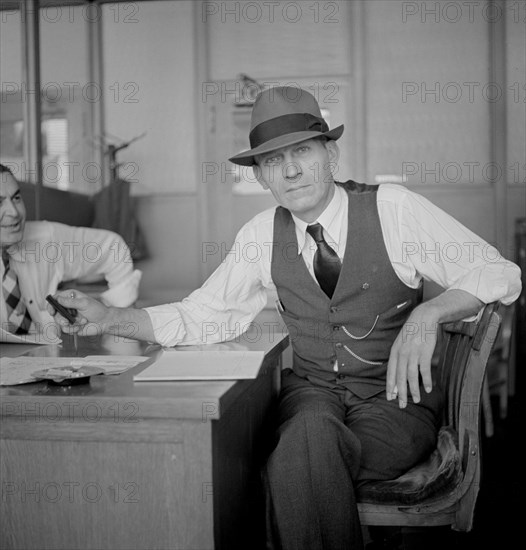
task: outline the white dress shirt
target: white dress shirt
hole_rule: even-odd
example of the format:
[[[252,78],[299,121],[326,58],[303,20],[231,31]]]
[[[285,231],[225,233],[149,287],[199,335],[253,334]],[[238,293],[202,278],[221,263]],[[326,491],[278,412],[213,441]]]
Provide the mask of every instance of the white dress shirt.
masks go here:
[[[54,222],[40,221],[26,222],[23,241],[8,248],[10,268],[16,273],[23,301],[27,307],[34,323],[45,324],[53,321],[46,307],[46,295],[55,293],[60,283],[76,279],[102,277],[107,281],[108,289],[99,296],[106,305],[121,307],[130,306],[136,301],[142,272],[134,269],[129,249],[120,235],[106,230],[82,227],[76,227]],[[4,322],[8,316],[3,295],[0,299],[0,319]],[[0,277],[4,272],[4,264],[0,261]]]
[[[388,255],[396,274],[407,287],[418,288],[422,279],[432,281],[446,289],[459,289],[470,293],[485,303],[499,300],[505,304],[512,303],[521,292],[520,270],[518,266],[500,256],[497,250],[425,198],[399,185],[385,184],[378,187],[377,202],[382,232]],[[266,304],[268,292],[276,290],[271,277],[271,264],[275,207],[257,215],[241,228],[229,253],[222,263],[203,285],[180,302],[145,308],[150,317],[157,342],[164,346],[214,343],[236,338],[246,330],[250,323]],[[340,186],[336,186],[334,197],[317,221],[323,226],[326,239],[342,259],[346,246],[348,222],[348,194]],[[317,247],[314,241],[306,231],[306,223],[294,216],[298,247],[313,278],[313,257]]]

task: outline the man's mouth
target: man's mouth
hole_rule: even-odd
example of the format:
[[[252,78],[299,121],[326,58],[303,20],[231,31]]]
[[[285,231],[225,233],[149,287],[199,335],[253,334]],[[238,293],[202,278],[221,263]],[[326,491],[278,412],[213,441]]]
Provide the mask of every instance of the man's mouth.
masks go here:
[[[308,187],[308,184],[302,184],[304,185],[300,185],[293,187],[289,188],[287,191],[287,193],[294,192],[304,188]]]
[[[21,224],[21,223],[20,219],[18,222],[10,224],[0,224],[0,228],[5,229],[15,229],[15,230],[19,228]]]

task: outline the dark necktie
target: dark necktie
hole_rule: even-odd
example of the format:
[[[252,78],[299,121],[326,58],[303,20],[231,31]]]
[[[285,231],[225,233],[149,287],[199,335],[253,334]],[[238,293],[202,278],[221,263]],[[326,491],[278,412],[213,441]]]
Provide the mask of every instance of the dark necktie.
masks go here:
[[[340,259],[336,253],[325,240],[323,236],[323,227],[318,223],[307,226],[307,231],[312,237],[316,243],[317,247],[313,263],[314,271],[316,278],[324,292],[331,298],[337,283],[341,267]]]
[[[7,326],[4,325],[8,332],[19,334],[27,334],[31,325],[31,318],[24,303],[21,298],[20,290],[17,277],[15,273],[10,267],[9,256],[3,253],[2,257],[4,265],[4,273],[2,279],[2,291],[6,306],[7,320]]]

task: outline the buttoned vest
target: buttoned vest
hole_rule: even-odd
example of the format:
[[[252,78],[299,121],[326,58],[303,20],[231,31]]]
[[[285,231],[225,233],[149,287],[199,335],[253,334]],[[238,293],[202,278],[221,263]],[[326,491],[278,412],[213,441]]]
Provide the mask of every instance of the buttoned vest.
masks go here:
[[[348,236],[342,267],[333,298],[329,299],[310,274],[301,254],[299,254],[294,221],[289,211],[281,206],[276,209],[274,220],[274,243],[271,267],[272,278],[276,286],[283,317],[289,333],[293,351],[293,369],[299,376],[309,379],[314,383],[331,387],[342,385],[360,397],[366,398],[385,390],[386,369],[391,347],[411,311],[422,300],[422,288],[414,289],[407,286],[397,276],[392,266],[384,243],[377,205],[377,187],[350,181],[340,184],[348,194]]]

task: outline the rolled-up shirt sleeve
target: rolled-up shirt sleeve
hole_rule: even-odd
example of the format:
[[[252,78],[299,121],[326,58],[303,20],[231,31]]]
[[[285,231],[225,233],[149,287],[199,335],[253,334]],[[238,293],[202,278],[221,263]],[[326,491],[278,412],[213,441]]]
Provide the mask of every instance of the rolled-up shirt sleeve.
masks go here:
[[[394,230],[388,238],[391,257],[396,270],[410,286],[415,286],[420,277],[434,282],[446,290],[457,289],[466,291],[485,303],[500,301],[506,306],[516,300],[521,292],[521,271],[517,265],[503,257],[496,248],[471,231],[451,216],[422,196],[398,186],[391,187],[384,195],[388,204],[382,224],[386,223],[389,216],[397,219],[390,221]]]
[[[221,264],[201,287],[180,302],[145,308],[150,317],[156,342],[164,346],[210,344],[234,339],[246,331],[256,316],[263,308],[267,301],[268,276],[266,284],[262,275],[262,266],[270,267],[268,247],[263,245],[254,224],[247,224],[240,231],[231,250]]]

